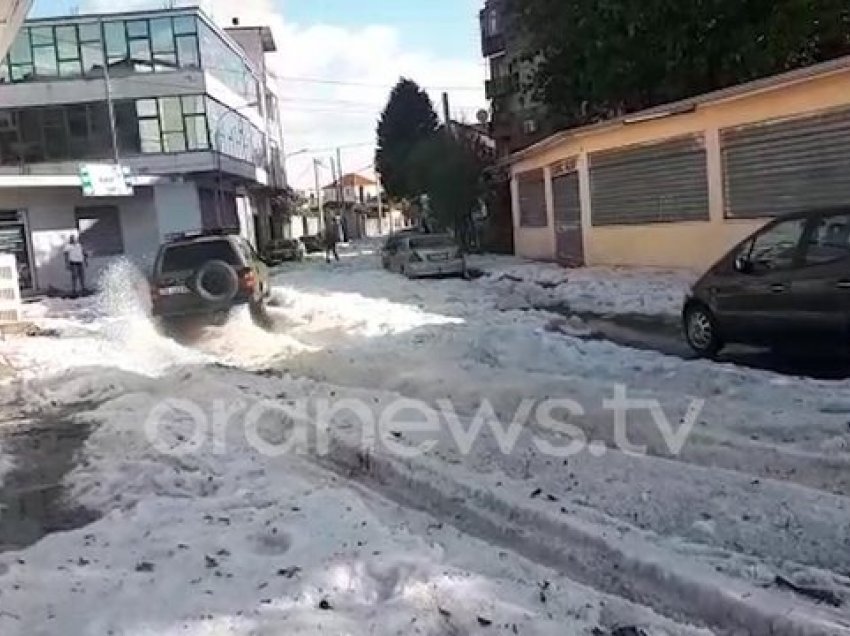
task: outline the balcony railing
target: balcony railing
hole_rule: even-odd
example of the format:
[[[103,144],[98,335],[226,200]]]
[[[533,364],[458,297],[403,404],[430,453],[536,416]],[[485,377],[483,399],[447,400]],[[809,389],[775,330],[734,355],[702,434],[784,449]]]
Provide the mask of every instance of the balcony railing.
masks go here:
[[[518,75],[515,74],[487,80],[485,84],[485,96],[487,100],[497,99],[512,94],[518,90],[519,84],[519,80]]]

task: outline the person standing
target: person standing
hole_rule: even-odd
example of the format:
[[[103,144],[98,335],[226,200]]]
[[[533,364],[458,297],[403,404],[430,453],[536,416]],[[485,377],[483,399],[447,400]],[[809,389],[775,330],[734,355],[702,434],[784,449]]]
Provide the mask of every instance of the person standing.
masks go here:
[[[339,229],[336,220],[332,218],[329,218],[325,225],[325,236],[324,236],[326,252],[326,262],[331,263],[331,254],[337,262],[340,260],[337,249],[337,245],[339,238]]]
[[[70,273],[72,286],[72,294],[76,297],[81,293],[86,294],[85,271],[88,265],[88,256],[75,235],[71,235],[68,244],[65,246],[64,251],[66,266]]]

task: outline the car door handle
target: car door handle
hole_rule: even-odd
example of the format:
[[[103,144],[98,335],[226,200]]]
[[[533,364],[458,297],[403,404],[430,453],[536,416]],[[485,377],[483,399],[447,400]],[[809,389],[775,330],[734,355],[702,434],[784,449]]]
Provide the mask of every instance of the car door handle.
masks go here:
[[[846,290],[850,290],[850,280],[843,280],[836,283],[836,287],[839,289]]]
[[[785,284],[778,283],[776,284],[772,284],[770,287],[771,292],[777,294],[786,292],[788,288]]]

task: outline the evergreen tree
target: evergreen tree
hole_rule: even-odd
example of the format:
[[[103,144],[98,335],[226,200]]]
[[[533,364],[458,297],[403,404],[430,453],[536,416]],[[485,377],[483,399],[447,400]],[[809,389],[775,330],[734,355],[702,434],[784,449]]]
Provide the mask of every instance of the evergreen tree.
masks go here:
[[[414,82],[408,79],[402,78],[391,92],[388,103],[379,120],[377,131],[378,142],[376,156],[376,170],[381,176],[385,189],[390,197],[397,200],[412,199],[420,194],[415,179],[410,170],[410,159],[415,148],[435,135],[438,127],[438,119],[428,94]]]

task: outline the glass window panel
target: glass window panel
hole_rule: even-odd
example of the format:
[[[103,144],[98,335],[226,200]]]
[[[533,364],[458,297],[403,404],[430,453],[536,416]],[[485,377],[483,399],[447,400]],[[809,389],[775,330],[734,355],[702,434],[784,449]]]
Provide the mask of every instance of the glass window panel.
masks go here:
[[[136,112],[136,104],[132,101],[119,101],[114,104],[116,128],[116,134],[120,151],[123,154],[140,152],[139,124]],[[109,141],[109,127],[108,120],[105,116],[103,122],[107,140]]]
[[[202,114],[205,112],[204,105],[204,100],[202,96],[196,95],[192,96],[185,96],[181,98],[182,102],[183,112],[188,115],[191,114]]]
[[[53,31],[52,27],[46,26],[48,27],[30,27],[30,33],[33,46],[54,46],[55,44]]]
[[[130,57],[136,65],[146,66],[150,67],[151,61],[151,50],[150,43],[146,40],[130,40]]]
[[[203,115],[198,115],[187,117],[185,124],[189,150],[204,150],[209,149],[209,142],[207,134],[206,117]]]
[[[146,37],[148,36],[148,24],[147,20],[136,20],[134,21],[127,21],[126,24],[127,35],[129,38]]]
[[[35,72],[38,77],[53,77],[57,76],[58,72],[56,57],[56,49],[52,46],[47,47],[38,47],[33,49]]]
[[[170,98],[160,98],[160,107],[162,127],[163,131],[174,132],[183,130],[183,121],[180,98],[174,97]]]
[[[8,83],[10,80],[9,67],[7,62],[5,58],[0,61],[0,84],[4,83]]]
[[[155,71],[163,71],[174,70],[178,68],[177,61],[177,57],[175,53],[154,53],[154,67]]]
[[[127,53],[127,44],[123,22],[108,22],[104,24],[104,30],[107,55],[111,58],[115,57],[120,58],[126,57]]]
[[[178,63],[181,68],[200,68],[197,37],[194,35],[185,35],[177,38]]]
[[[163,134],[163,148],[164,152],[186,152],[186,141],[183,131],[180,132],[167,132]]]
[[[40,114],[39,109],[25,109],[19,112],[19,129],[21,137],[21,141],[17,148],[18,150],[17,154],[20,159],[31,162],[44,161],[44,150]]]
[[[174,18],[174,30],[176,34],[193,34],[197,32],[196,19],[194,16],[179,16]]]
[[[32,53],[29,40],[29,29],[22,28],[15,39],[10,49],[10,60],[12,64],[28,64],[32,62]]]
[[[137,100],[136,105],[139,117],[158,117],[158,112],[157,101],[154,99],[140,99],[142,100]]]
[[[57,48],[60,60],[71,60],[78,59],[80,55],[79,52],[76,27],[73,25],[67,25],[65,26],[56,26],[56,32]]]
[[[162,147],[159,124],[158,120],[152,119],[140,119],[138,122],[141,150],[144,153],[157,153],[162,152]]]
[[[10,71],[11,78],[13,82],[20,81],[24,81],[33,77],[34,73],[33,65],[29,64],[22,65],[15,65],[11,66]]]
[[[111,131],[109,123],[108,106],[105,102],[96,102],[88,104],[88,110],[89,134],[88,141],[89,147],[88,152],[88,156],[99,157],[110,157],[112,154],[112,140]],[[136,127],[135,116],[133,122],[133,126]]]
[[[158,52],[171,53],[175,51],[174,35],[172,28],[172,22],[170,18],[159,18],[151,20],[151,32],[152,48],[154,52]]]
[[[91,74],[96,71],[102,72],[103,66],[103,58],[102,49],[99,43],[93,43],[89,44],[83,44],[81,48],[82,58],[82,64],[83,72],[87,75]]]
[[[101,36],[100,25],[97,23],[83,23],[78,25],[79,33],[79,40],[85,42],[100,41]]]
[[[59,75],[62,77],[77,77],[82,76],[80,60],[74,60],[72,61],[63,61],[59,62]]]

